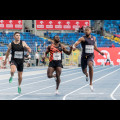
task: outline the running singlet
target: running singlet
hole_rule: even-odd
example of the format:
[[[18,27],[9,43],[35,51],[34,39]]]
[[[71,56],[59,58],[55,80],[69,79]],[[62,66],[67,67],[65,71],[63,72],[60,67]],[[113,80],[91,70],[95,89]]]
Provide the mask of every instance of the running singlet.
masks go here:
[[[82,47],[83,51],[82,49],[82,55],[94,55],[94,49],[95,41],[93,36],[91,34],[91,38],[87,38],[86,36],[83,36],[85,40],[85,42],[81,42]]]
[[[19,44],[14,44],[14,42],[11,43],[11,49],[12,47],[11,51],[12,49],[12,55],[11,60],[15,60],[17,63],[17,61],[22,62],[24,61],[24,50],[21,39]]]
[[[55,60],[59,61],[62,61],[62,50],[61,45],[60,43],[58,47],[53,46],[55,45],[53,43],[50,48],[50,59],[49,57],[50,62],[53,61],[57,61]]]

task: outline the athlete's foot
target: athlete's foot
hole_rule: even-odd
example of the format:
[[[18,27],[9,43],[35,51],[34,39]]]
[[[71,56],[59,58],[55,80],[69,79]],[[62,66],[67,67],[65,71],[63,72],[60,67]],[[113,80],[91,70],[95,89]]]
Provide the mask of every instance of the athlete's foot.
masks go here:
[[[86,75],[86,81],[88,82],[89,79]]]
[[[57,89],[55,92],[56,95],[59,95],[59,93]]]
[[[21,91],[21,87],[18,87],[18,92],[20,95]]]
[[[14,77],[10,77],[9,82],[10,84],[12,82],[13,78]]]
[[[93,86],[94,85],[90,85],[90,89],[92,93],[94,91]]]
[[[87,72],[86,79],[87,83],[89,79],[88,74]]]

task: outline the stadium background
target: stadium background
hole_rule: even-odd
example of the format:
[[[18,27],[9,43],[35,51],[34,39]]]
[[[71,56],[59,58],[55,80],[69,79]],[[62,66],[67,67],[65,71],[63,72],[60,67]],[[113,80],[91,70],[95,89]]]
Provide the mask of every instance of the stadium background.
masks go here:
[[[92,35],[96,36],[97,42],[97,46],[100,50],[104,52],[105,54],[104,56],[100,56],[96,51],[95,54],[95,59],[94,61],[95,65],[100,65],[104,62],[105,62],[107,58],[106,59],[107,54],[110,54],[110,58],[114,65],[119,65],[120,63],[120,20],[0,20],[0,68],[4,68],[3,65],[4,57],[6,52],[8,48],[8,44],[14,40],[13,36],[14,32],[19,31],[21,34],[21,40],[24,40],[30,46],[32,50],[31,57],[31,62],[30,66],[36,66],[35,57],[35,53],[38,52],[40,56],[39,62],[39,66],[43,66],[44,65],[41,61],[47,46],[52,43],[54,35],[59,35],[60,37],[61,42],[65,45],[67,49],[69,49],[69,45],[71,45],[77,41],[80,37],[84,35],[83,31],[85,26],[90,26],[92,30]],[[79,45],[76,51],[72,52],[70,56],[63,54],[63,65],[68,66],[80,66],[80,60],[81,54],[82,48],[81,50],[81,45]],[[49,62],[48,57],[46,60],[46,65],[44,66],[47,66]],[[9,62],[6,67],[8,68],[9,66]]]

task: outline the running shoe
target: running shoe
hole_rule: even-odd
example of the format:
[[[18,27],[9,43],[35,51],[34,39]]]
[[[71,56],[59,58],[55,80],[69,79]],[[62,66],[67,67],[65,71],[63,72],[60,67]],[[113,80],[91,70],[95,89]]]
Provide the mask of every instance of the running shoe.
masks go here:
[[[86,79],[87,83],[89,79],[87,76]]]
[[[94,85],[90,85],[90,89],[92,93],[94,91],[93,86]]]
[[[21,87],[18,87],[18,92],[20,95],[21,91]]]
[[[59,93],[57,89],[55,92],[56,95],[59,95]]]
[[[14,77],[10,77],[9,82],[10,84],[12,82],[13,78]]]

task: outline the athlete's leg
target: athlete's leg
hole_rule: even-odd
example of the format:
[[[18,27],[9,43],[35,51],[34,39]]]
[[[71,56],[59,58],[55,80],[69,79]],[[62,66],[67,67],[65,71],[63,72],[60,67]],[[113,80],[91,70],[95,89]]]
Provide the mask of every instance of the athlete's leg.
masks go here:
[[[89,70],[90,81],[90,85],[92,85],[93,75],[93,62],[91,61],[88,62]]]
[[[88,67],[84,68],[83,67],[82,71],[86,76],[87,77],[88,77],[87,68]]]
[[[13,79],[14,74],[16,70],[16,66],[15,65],[11,65],[10,67],[11,69],[10,74],[11,72],[11,77],[9,79],[9,83],[11,83]]]
[[[60,77],[62,69],[61,67],[56,67],[56,90],[58,90],[61,80]]]
[[[20,86],[22,82],[22,76],[23,72],[19,72],[18,70],[18,86]]]
[[[13,77],[16,70],[16,66],[14,65],[12,65],[10,66],[11,70],[11,77]]]
[[[55,75],[53,75],[53,73],[55,70],[56,69],[52,67],[48,67],[47,74],[48,78],[52,78],[57,76]]]

